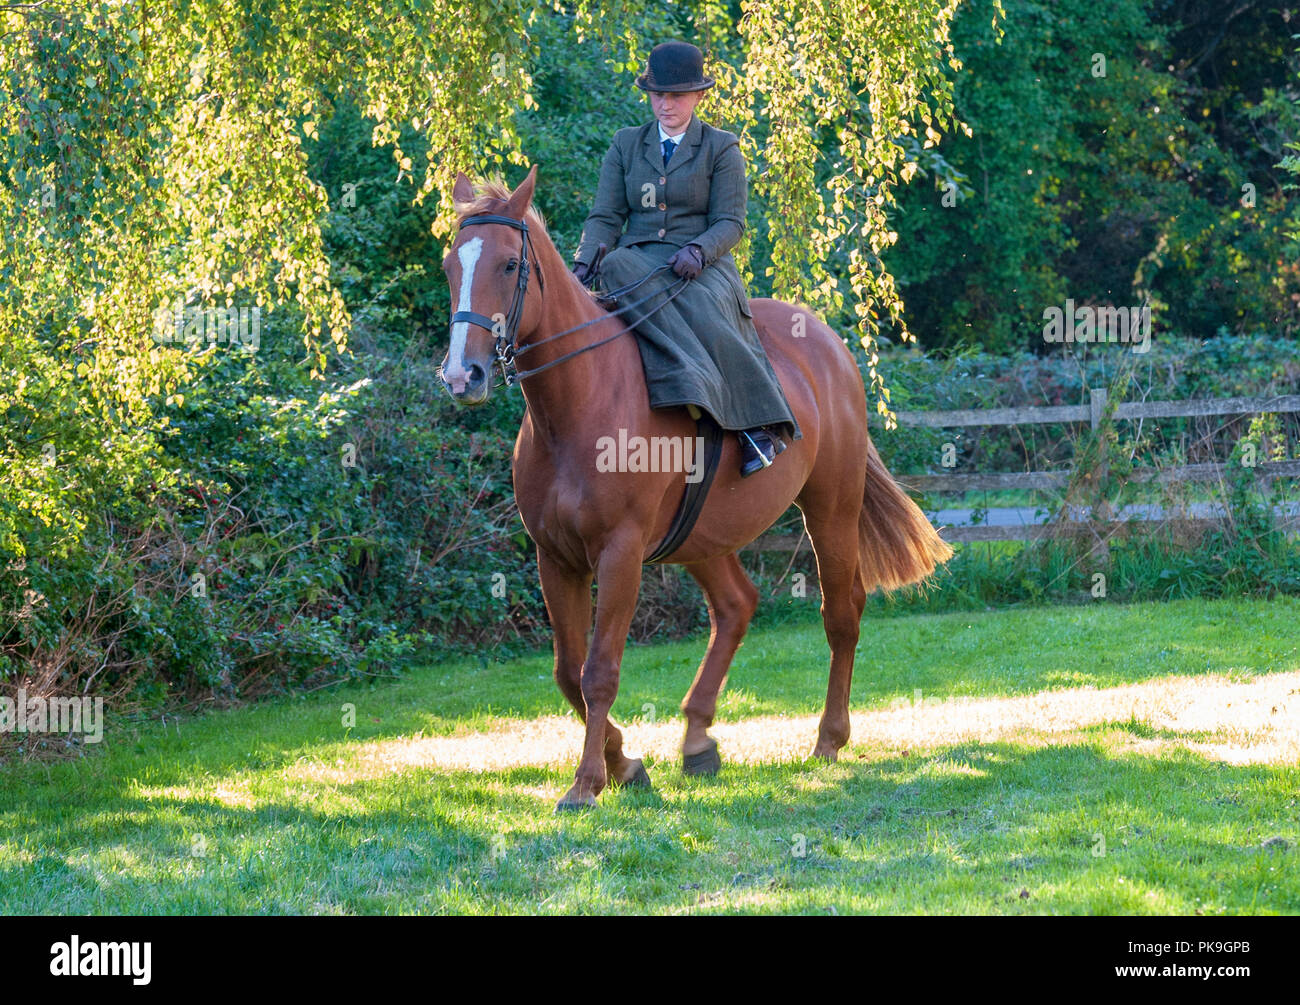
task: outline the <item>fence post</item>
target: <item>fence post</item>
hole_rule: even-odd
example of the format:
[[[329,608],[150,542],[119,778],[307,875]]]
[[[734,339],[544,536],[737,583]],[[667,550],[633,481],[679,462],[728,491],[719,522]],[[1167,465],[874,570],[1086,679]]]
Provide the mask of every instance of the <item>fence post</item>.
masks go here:
[[[1108,393],[1106,388],[1090,388],[1090,418],[1091,428],[1095,431],[1099,429],[1107,400]]]
[[[1095,475],[1096,493],[1093,500],[1093,524],[1103,527],[1107,526],[1112,516],[1104,491],[1109,475],[1108,453],[1099,435],[1108,398],[1107,388],[1090,388],[1090,424],[1098,445],[1099,453]],[[1090,554],[1093,561],[1104,567],[1108,567],[1110,562],[1108,539],[1103,536],[1093,541]]]

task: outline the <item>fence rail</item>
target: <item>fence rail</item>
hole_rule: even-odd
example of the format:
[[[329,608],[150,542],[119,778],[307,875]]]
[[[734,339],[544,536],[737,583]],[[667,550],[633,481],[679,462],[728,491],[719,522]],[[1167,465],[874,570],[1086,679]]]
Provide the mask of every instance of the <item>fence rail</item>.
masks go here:
[[[1005,489],[1057,489],[1065,487],[1073,473],[1069,470],[1042,472],[994,473],[955,473],[943,475],[902,475],[895,478],[904,488],[918,493],[937,492],[995,491]],[[1220,463],[1202,463],[1164,468],[1139,468],[1130,473],[1128,480],[1137,483],[1155,482],[1162,484],[1185,482],[1220,482],[1228,470],[1228,465]],[[1266,483],[1278,478],[1300,477],[1300,461],[1262,462],[1254,468],[1256,480]]]
[[[1172,526],[1187,530],[1203,530],[1220,524],[1220,519],[1164,515],[1157,519],[1146,518],[1082,520],[1067,519],[1045,523],[945,526],[939,532],[948,542],[1003,541],[1097,536],[1101,529],[1107,537],[1118,531],[1149,533]],[[1108,402],[1105,388],[1092,388],[1088,404],[1073,406],[1037,406],[965,410],[898,412],[898,423],[906,427],[945,428],[1088,422],[1093,430],[1100,426]],[[1121,402],[1115,406],[1114,418],[1124,420],[1300,412],[1300,395],[1168,401]],[[999,473],[985,472],[896,475],[899,484],[913,493],[957,493],[994,490],[1063,489],[1076,472],[1070,470]],[[1136,483],[1214,482],[1223,480],[1230,466],[1213,462],[1161,468],[1137,468],[1127,478]],[[1300,478],[1300,461],[1261,462],[1252,469],[1257,484],[1264,486],[1279,478]],[[804,535],[765,534],[748,547],[755,551],[790,552],[797,548]],[[1282,514],[1282,526],[1291,530],[1300,529],[1300,518],[1290,512]],[[1105,552],[1105,539],[1098,543],[1099,550]]]
[[[1106,389],[1091,389],[1091,401],[1088,405],[1068,406],[1032,406],[1011,408],[938,411],[898,412],[899,425],[936,428],[1001,425],[1034,425],[1060,423],[1089,422],[1096,428],[1107,400]],[[1300,412],[1300,395],[1269,397],[1210,399],[1192,399],[1177,401],[1123,402],[1116,406],[1116,419],[1162,418],[1285,412]]]

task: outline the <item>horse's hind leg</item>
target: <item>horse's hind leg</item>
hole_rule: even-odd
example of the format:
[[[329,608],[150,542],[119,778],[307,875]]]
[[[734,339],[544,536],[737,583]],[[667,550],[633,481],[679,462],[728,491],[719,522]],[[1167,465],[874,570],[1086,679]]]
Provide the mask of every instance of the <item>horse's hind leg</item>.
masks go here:
[[[707,732],[713,721],[718,697],[723,686],[731,663],[757,607],[758,592],[741,565],[735,553],[685,567],[703,590],[707,600],[711,624],[710,643],[694,681],[681,706],[687,722],[683,746],[684,770],[689,774],[714,774],[721,768],[717,745]]]
[[[860,623],[866,600],[866,592],[860,570],[859,545],[859,513],[861,505],[861,487],[845,501],[842,486],[834,486],[826,495],[805,493],[800,503],[816,557],[822,600],[822,617],[831,652],[831,662],[826,701],[813,756],[837,761],[839,749],[847,744],[850,733],[849,702],[856,646],[859,640]]]
[[[555,659],[554,678],[559,689],[585,724],[587,709],[581,686],[581,672],[587,653],[587,635],[592,621],[591,574],[578,574],[556,562],[539,548],[537,553],[542,590],[553,630]],[[608,778],[612,784],[651,785],[641,759],[630,759],[624,756],[622,735],[612,720],[606,717],[604,753]]]

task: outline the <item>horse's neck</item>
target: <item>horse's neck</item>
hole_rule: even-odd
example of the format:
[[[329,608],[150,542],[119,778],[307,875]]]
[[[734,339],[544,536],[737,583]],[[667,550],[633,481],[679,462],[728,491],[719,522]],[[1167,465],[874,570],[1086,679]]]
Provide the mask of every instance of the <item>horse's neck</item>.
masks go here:
[[[581,431],[591,432],[599,425],[603,433],[609,428],[632,428],[646,393],[637,393],[636,381],[644,382],[634,335],[630,333],[609,343],[576,355],[520,382],[536,430],[558,451],[585,442],[589,437],[576,435]],[[547,266],[547,275],[557,275],[559,281],[546,291],[544,316],[530,342],[537,342],[591,320],[595,322],[524,355],[517,364],[521,371],[539,367],[617,333],[625,321],[602,310],[565,267],[557,252]]]

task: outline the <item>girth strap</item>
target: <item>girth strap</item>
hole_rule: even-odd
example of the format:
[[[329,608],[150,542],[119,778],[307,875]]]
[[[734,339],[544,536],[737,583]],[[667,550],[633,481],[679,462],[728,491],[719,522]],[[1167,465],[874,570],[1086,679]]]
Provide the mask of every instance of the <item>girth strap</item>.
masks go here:
[[[723,430],[709,414],[703,413],[697,423],[697,431],[704,441],[704,449],[696,462],[702,466],[702,477],[696,482],[687,481],[684,495],[665,538],[643,564],[655,564],[668,557],[684,543],[697,521],[717,470],[722,450]]]

